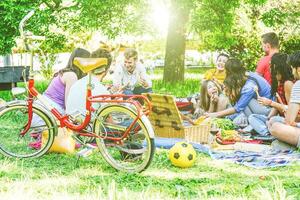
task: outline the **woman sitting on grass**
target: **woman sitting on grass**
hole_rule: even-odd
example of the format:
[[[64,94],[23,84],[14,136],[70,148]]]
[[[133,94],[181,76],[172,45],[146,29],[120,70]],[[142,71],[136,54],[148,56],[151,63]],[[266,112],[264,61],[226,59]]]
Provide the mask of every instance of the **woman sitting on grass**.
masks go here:
[[[271,88],[267,81],[259,75],[255,73],[250,72],[246,72],[246,70],[238,59],[233,58],[228,60],[225,65],[226,74],[226,78],[224,82],[225,89],[225,93],[229,98],[229,99],[234,106],[221,111],[205,114],[209,117],[222,117],[232,115],[228,118],[234,119],[237,115],[232,114],[239,113],[244,113],[247,117],[251,114],[259,114],[268,115],[271,110],[267,107],[259,104],[257,100],[257,94],[262,97],[267,97],[265,98],[271,99]],[[256,87],[259,91],[255,92]]]
[[[266,124],[267,120],[279,113],[282,117],[287,107],[287,105],[290,99],[290,95],[293,84],[294,77],[293,76],[291,67],[287,63],[287,55],[280,53],[275,53],[271,59],[271,76],[272,82],[271,91],[272,95],[277,97],[278,103],[266,98],[262,97],[258,97],[258,101],[263,105],[272,107],[271,111],[268,116],[254,114],[250,115],[248,119],[250,124],[258,134],[265,136],[269,134],[269,131]]]
[[[66,68],[62,69],[58,72],[54,74],[53,78],[50,83],[43,95],[52,106],[59,110],[59,112],[64,113],[65,113],[65,105],[67,101],[68,94],[71,87],[77,80],[82,78],[85,74],[82,73],[73,63],[75,57],[81,57],[86,58],[90,57],[90,55],[89,51],[85,50],[86,49],[76,48],[72,53],[70,57]]]
[[[207,81],[203,81],[201,88],[200,94],[200,100],[194,113],[198,115],[205,112],[211,113],[212,112],[216,112],[224,110],[229,107],[230,107],[229,99],[222,93],[221,89],[218,84],[214,81],[210,80],[205,80]]]
[[[295,76],[295,78],[299,80],[294,84],[294,85],[291,92],[290,99],[286,113],[285,118],[277,116],[271,118],[269,122],[269,129],[272,135],[274,136],[281,141],[285,142],[291,145],[295,146],[299,148],[300,146],[300,124],[298,120],[297,119],[298,112],[300,111],[300,79],[299,81],[300,75],[300,51],[298,51],[290,56],[289,59],[289,64],[293,67]]]

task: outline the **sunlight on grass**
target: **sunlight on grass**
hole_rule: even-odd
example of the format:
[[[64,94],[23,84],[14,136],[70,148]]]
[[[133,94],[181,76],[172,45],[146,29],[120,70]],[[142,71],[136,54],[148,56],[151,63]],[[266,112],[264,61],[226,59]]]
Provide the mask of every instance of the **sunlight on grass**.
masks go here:
[[[259,199],[270,200],[289,200],[298,199],[293,195],[288,195],[287,192],[283,186],[282,182],[277,179],[279,178],[272,178],[273,184],[273,186],[271,190],[266,189],[262,187],[259,187],[256,192],[257,192],[256,195]]]

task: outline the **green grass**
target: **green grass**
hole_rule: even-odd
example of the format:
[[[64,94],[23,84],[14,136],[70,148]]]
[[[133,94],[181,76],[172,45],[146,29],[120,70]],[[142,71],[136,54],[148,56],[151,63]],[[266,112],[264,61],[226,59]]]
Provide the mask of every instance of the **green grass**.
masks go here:
[[[88,158],[81,158],[79,162],[79,166],[76,166],[77,155],[52,154],[48,154],[38,159],[24,160],[10,159],[0,155],[0,199],[64,199],[118,199],[122,200],[145,199],[246,199],[267,199],[271,200],[300,199],[300,177],[299,164],[295,164],[291,166],[276,168],[259,170],[219,160],[213,160],[208,156],[198,152],[196,162],[193,167],[186,169],[175,168],[168,159],[168,150],[157,149],[153,161],[148,169],[140,174],[129,174],[118,172],[113,169],[102,159],[100,154],[96,152]],[[188,79],[184,85],[177,84],[173,85],[165,85],[159,80],[153,82],[153,90],[162,93],[168,93],[178,96],[185,96],[197,92],[199,88],[199,79],[193,80]],[[41,92],[46,88],[47,82],[38,82],[37,86]],[[8,92],[0,92],[0,98],[9,98]]]
[[[199,153],[196,164],[192,168],[186,169],[180,169],[172,166],[168,159],[166,150],[158,150],[150,167],[144,172],[140,174],[129,174],[117,172],[105,163],[99,154],[96,151],[92,156],[79,160],[79,166],[75,166],[77,157],[73,155],[49,154],[39,159],[31,160],[21,160],[9,159],[1,157],[0,170],[0,194],[3,199],[119,199],[229,199],[296,199],[300,197],[300,190],[299,192],[300,181],[299,166],[292,166],[281,168],[277,168],[266,170],[257,170],[221,161],[216,161],[212,160],[207,156]],[[275,197],[282,194],[282,198]]]
[[[165,83],[161,80],[154,80],[153,83],[153,91],[156,93],[167,94],[171,94],[177,97],[186,97],[199,92],[200,80],[188,79],[186,80],[185,80],[184,84],[180,83],[171,84],[167,83],[168,84]]]

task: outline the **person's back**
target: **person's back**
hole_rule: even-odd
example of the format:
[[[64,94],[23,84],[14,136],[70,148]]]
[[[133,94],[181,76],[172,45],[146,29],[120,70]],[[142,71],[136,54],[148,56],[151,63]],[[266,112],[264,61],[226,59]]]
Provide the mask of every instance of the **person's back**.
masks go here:
[[[271,78],[270,65],[271,59],[273,54],[278,52],[279,50],[279,40],[276,34],[272,32],[271,32],[263,35],[262,36],[262,47],[266,55],[262,58],[259,61],[257,65],[256,72],[267,80],[270,85],[272,81]]]
[[[44,93],[45,96],[49,98],[56,103],[62,108],[64,109],[65,107],[65,85],[61,79],[61,75],[56,75],[51,81],[48,87]]]
[[[64,113],[66,100],[67,100],[70,88],[77,79],[82,78],[83,74],[84,73],[80,72],[78,68],[73,65],[73,61],[75,57],[89,57],[90,53],[86,50],[85,49],[77,48],[72,53],[69,59],[68,64],[66,67],[55,74],[48,87],[44,93],[44,97],[46,97],[49,103],[57,109],[60,111],[58,112]]]
[[[89,76],[86,76],[81,79],[75,82],[72,86],[70,90],[66,105],[66,113],[71,115],[76,113],[78,112],[83,115],[85,115],[86,111],[86,90],[88,82]],[[91,56],[93,58],[107,58],[108,62],[107,61],[107,66],[102,66],[89,73],[91,73],[92,95],[95,95],[110,94],[108,91],[101,82],[107,73],[111,63],[112,59],[111,55],[110,55],[109,51],[100,48],[92,53]],[[94,109],[96,109],[100,106],[99,103],[95,103],[92,105]]]
[[[86,76],[81,79],[80,79],[73,84],[70,90],[68,99],[66,105],[66,113],[71,115],[72,114],[79,112],[80,114],[85,115],[86,109],[86,89],[88,82],[88,76]],[[95,95],[110,94],[106,87],[100,82],[99,82],[98,78],[92,75],[91,78],[91,84],[93,85],[92,90],[92,95]],[[99,103],[95,103],[91,106],[95,109],[99,108]]]

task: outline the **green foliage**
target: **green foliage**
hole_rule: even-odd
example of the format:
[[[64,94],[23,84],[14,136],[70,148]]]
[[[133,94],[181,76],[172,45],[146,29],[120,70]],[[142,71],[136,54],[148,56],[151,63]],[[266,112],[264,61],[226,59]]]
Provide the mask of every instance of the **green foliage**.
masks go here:
[[[100,1],[88,0],[77,0],[81,6],[79,17],[79,25],[86,28],[95,30],[100,29],[103,33],[111,38],[113,38],[122,33],[139,33],[143,32],[147,29],[147,25],[145,22],[145,16],[147,12],[148,5],[147,1],[135,0],[124,1],[120,0],[106,1],[104,3]]]
[[[18,27],[19,23],[25,14],[26,13],[27,13],[34,8],[39,4],[39,1],[31,0],[22,0],[18,1],[6,0],[1,0],[0,3],[0,8],[1,12],[0,17],[0,36],[1,34],[0,41],[0,55],[3,55],[11,52],[11,49],[14,45],[14,39],[18,34]]]
[[[296,51],[300,50],[300,35],[294,35],[287,37],[281,40],[282,42],[280,44],[281,47],[280,47],[283,52],[290,54]]]
[[[239,5],[239,0],[228,1],[224,0],[204,0],[196,6],[192,13],[191,22],[191,28],[197,32],[200,36],[201,40],[201,44],[199,48],[202,50],[216,50],[227,49],[235,43],[235,41],[232,36],[232,30],[234,23],[234,11]]]
[[[47,80],[51,79],[53,75],[53,66],[57,57],[57,54],[53,54],[47,53],[45,54],[43,53],[39,56],[41,64],[41,69],[40,74]]]
[[[275,3],[270,7],[261,15],[261,19],[266,26],[274,28],[278,32],[280,39],[280,47],[282,51],[289,54],[300,49],[300,32],[299,28],[300,24],[300,11],[296,8],[300,8],[300,2],[296,0],[289,1],[285,0],[283,1],[279,1]]]

